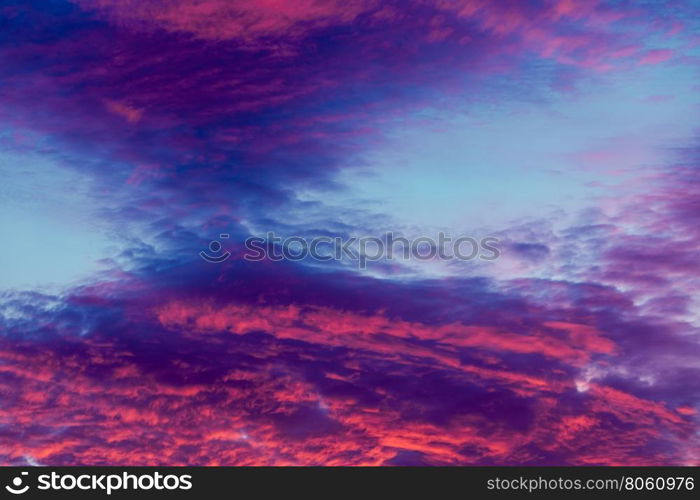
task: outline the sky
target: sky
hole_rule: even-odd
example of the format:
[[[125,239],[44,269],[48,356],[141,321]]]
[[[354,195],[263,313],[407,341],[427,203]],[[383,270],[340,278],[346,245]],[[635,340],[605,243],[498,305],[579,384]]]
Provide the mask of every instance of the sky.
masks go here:
[[[14,465],[700,465],[700,164],[700,4],[691,0],[530,0],[294,0],[0,0],[0,463]],[[245,240],[271,232],[284,237],[378,237],[388,232],[413,238],[445,234],[499,239],[497,260],[380,260],[363,268],[346,261],[245,259]],[[231,257],[220,263],[206,262],[200,255],[215,239]]]

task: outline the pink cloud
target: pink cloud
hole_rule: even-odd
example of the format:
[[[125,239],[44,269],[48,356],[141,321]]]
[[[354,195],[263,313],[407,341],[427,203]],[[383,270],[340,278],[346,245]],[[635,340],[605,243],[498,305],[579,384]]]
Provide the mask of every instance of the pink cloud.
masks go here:
[[[645,53],[640,60],[639,63],[643,65],[652,64],[657,64],[666,61],[670,59],[674,56],[674,51],[667,49],[656,49],[654,50],[650,50]]]

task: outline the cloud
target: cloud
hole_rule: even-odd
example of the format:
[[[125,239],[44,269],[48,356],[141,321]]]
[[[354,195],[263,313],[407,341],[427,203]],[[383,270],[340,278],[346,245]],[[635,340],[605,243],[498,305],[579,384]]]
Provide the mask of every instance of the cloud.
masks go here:
[[[366,206],[344,206],[334,198],[343,188],[338,173],[365,166],[366,155],[404,124],[424,114],[487,110],[506,98],[548,103],[576,97],[578,89],[612,73],[687,55],[662,47],[652,34],[666,27],[682,39],[692,9],[600,2],[388,2],[114,2],[31,2],[3,6],[9,29],[0,33],[2,148],[41,155],[93,179],[97,215],[108,224],[119,249],[103,270],[77,286],[51,292],[5,290],[0,297],[1,462],[8,464],[92,465],[309,465],[482,464],[487,465],[696,464],[698,414],[697,247],[697,149],[678,151],[679,160],[645,169],[644,190],[619,192],[614,202],[595,200],[570,224],[547,218],[498,229],[514,269],[489,276],[460,268],[438,278],[365,275],[342,267],[242,260],[243,241],[257,227],[346,236],[390,219]],[[219,266],[206,263],[197,256],[215,234],[228,233],[232,258]],[[578,159],[616,165],[620,148],[586,152]],[[310,200],[309,191],[323,192],[323,200]],[[614,175],[614,169],[603,169],[601,182]]]

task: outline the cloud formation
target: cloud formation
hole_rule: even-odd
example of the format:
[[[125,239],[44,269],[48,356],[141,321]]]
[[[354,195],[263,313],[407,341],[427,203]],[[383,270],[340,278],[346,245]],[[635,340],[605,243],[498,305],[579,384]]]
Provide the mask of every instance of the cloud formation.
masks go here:
[[[57,170],[91,179],[96,216],[107,225],[115,250],[103,258],[103,270],[56,290],[3,288],[0,300],[1,462],[6,464],[89,465],[595,465],[698,464],[699,341],[698,326],[698,151],[696,138],[660,135],[662,120],[683,118],[676,99],[651,99],[676,90],[653,87],[665,70],[692,81],[697,67],[697,9],[692,2],[462,2],[294,1],[227,2],[214,0],[66,2],[2,2],[6,28],[0,34],[0,148],[18,158],[40,156]],[[517,164],[498,179],[504,190],[519,186],[534,202],[556,194],[558,176],[580,176],[581,202],[534,215],[511,208],[512,224],[493,229],[503,242],[503,259],[490,268],[454,266],[437,275],[420,270],[406,278],[401,262],[372,273],[305,262],[248,262],[242,259],[244,238],[261,230],[317,235],[371,234],[385,224],[408,225],[367,193],[350,193],[343,175],[354,172],[370,184],[377,174],[370,155],[392,147],[395,131],[411,128],[430,136],[442,123],[433,117],[473,116],[468,134],[481,127],[509,148],[508,126],[526,103],[541,117],[567,120],[566,102],[583,109],[622,80],[650,111],[641,141],[657,144],[664,162],[635,156],[635,147],[609,140],[615,133],[603,119],[595,121],[606,150],[580,149],[567,130],[555,130],[543,141],[564,166]],[[420,189],[405,194],[420,211],[430,175],[441,158],[430,157],[412,172],[399,165],[388,175],[411,176]],[[218,266],[202,261],[197,253],[223,232],[232,258]],[[464,171],[499,170],[478,156]],[[448,156],[463,145],[447,140],[435,146]],[[546,178],[544,191],[532,177]],[[631,83],[649,77],[640,90]],[[51,241],[40,241],[50,255]]]

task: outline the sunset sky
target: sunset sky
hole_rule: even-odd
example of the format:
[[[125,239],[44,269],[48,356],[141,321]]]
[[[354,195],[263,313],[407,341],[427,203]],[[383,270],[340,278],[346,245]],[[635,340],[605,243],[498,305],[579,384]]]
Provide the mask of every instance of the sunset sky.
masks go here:
[[[74,0],[0,0],[0,464],[21,465],[700,465],[700,3],[692,0]],[[500,257],[496,261],[382,260],[362,268],[348,261],[246,261],[244,242],[250,236],[342,237],[380,236],[390,231],[408,237],[449,235],[499,238]],[[207,263],[198,253],[218,239],[232,257],[220,264]]]

